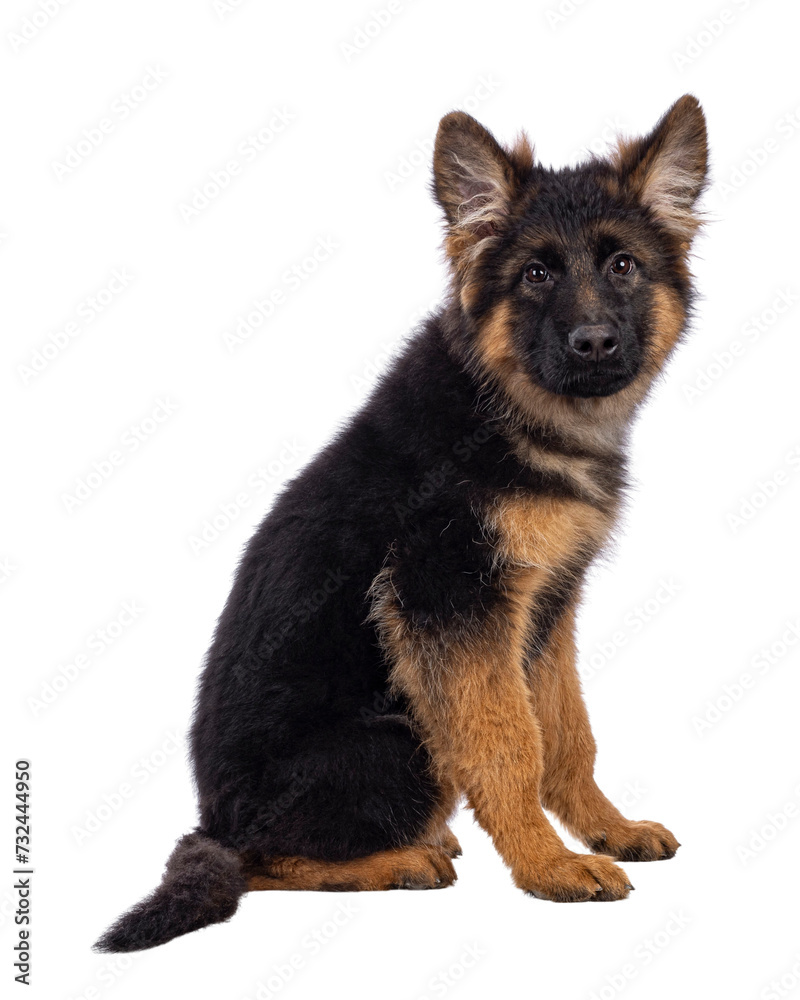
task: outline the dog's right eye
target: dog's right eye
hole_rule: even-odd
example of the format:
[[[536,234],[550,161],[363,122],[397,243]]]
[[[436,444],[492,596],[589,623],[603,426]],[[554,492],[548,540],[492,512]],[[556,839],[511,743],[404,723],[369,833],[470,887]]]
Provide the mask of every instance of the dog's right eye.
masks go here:
[[[525,272],[525,277],[528,282],[533,283],[541,283],[547,281],[549,274],[547,270],[540,264],[535,264],[528,266]]]

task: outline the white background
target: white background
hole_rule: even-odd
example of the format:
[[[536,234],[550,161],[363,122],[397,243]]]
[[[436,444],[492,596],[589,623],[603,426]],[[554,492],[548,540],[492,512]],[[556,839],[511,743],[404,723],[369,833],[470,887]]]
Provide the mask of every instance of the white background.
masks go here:
[[[800,781],[797,731],[799,462],[797,180],[800,163],[800,92],[796,72],[797,11],[789,1],[613,3],[527,3],[401,2],[379,30],[372,21],[387,1],[211,4],[210,0],[71,0],[49,18],[33,0],[8,0],[2,10],[2,242],[3,567],[5,804],[0,979],[13,989],[13,768],[20,755],[32,760],[33,997],[68,998],[438,997],[531,996],[553,997],[800,996],[796,911]],[[710,223],[693,262],[702,296],[691,336],[642,416],[634,438],[635,489],[623,536],[592,579],[579,631],[585,689],[598,742],[600,785],[634,817],[662,820],[684,844],[674,861],[626,866],[637,891],[618,905],[559,906],[523,896],[468,813],[454,824],[465,850],[455,888],[430,893],[252,894],[232,920],[131,958],[95,956],[89,946],[112,919],[154,887],[174,841],[196,822],[186,751],[170,740],[187,730],[200,664],[242,547],[278,489],[359,405],[386,357],[443,292],[438,211],[430,200],[428,143],[443,112],[466,107],[505,141],[526,127],[545,163],[571,162],[618,131],[640,133],[686,90],[698,95],[708,115],[714,184],[704,200]],[[276,289],[284,298],[239,346],[226,347],[224,336]],[[190,220],[181,208],[233,159],[240,169]],[[116,450],[124,459],[77,504],[67,498]],[[291,286],[283,277],[322,241],[337,245]],[[256,153],[241,146],[271,122],[282,127]],[[223,530],[201,550],[191,542],[216,517]]]

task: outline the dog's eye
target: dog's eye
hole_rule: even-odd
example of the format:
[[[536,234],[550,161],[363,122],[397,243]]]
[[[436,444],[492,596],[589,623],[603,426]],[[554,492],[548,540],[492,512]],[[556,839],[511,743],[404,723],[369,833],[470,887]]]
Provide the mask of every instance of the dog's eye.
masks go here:
[[[550,277],[548,272],[541,264],[535,264],[528,267],[525,272],[525,276],[526,280],[532,283],[541,283],[546,281]]]
[[[611,264],[610,269],[613,274],[620,275],[629,275],[634,269],[635,265],[633,259],[629,255],[621,254],[615,257]]]

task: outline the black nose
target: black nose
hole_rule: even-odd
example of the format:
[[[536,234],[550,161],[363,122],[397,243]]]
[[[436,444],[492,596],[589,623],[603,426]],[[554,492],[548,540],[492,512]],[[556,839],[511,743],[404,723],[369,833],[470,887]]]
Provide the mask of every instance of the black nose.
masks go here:
[[[608,359],[617,349],[619,345],[619,336],[615,329],[609,325],[583,325],[574,329],[570,334],[568,340],[569,346],[574,353],[584,360],[598,362]]]

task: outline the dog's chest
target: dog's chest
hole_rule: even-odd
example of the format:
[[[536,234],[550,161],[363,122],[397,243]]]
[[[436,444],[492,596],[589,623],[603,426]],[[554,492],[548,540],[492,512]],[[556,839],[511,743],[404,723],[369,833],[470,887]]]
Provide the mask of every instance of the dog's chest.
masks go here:
[[[508,490],[495,497],[483,510],[484,535],[491,540],[495,555],[495,564],[500,568],[534,567],[555,572],[584,565],[604,546],[613,527],[613,517],[608,512],[581,500],[543,496],[520,490]]]

